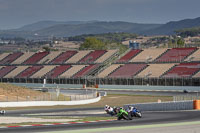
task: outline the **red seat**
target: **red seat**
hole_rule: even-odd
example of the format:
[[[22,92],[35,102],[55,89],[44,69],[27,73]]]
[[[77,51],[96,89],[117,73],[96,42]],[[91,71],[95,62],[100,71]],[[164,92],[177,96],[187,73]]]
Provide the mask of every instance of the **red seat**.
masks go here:
[[[50,78],[56,78],[60,75],[66,71],[70,68],[71,68],[71,65],[62,65],[58,66],[51,71],[45,75],[45,77]]]
[[[24,62],[23,64],[36,64],[38,62],[47,55],[50,53],[48,52],[38,52],[40,53],[36,53]]]
[[[10,72],[16,68],[16,66],[7,66],[0,69],[0,77],[2,78],[3,77]]]
[[[162,77],[172,77],[170,78],[175,77],[188,77],[192,76],[192,75],[200,70],[200,63],[182,63],[178,65],[173,68]]]
[[[135,49],[130,51],[122,57],[116,62],[121,63],[127,62],[138,54],[141,50],[137,49]]]
[[[13,62],[15,60],[22,55],[24,54],[20,52],[16,52],[18,53],[13,53],[9,55],[0,61],[0,64],[9,64]]]
[[[61,64],[65,62],[70,58],[78,52],[76,51],[67,51],[60,54],[60,55],[53,60],[52,59],[51,64]]]
[[[195,50],[197,49],[195,48],[173,48],[167,51],[167,52],[157,59],[156,58],[156,62],[180,62],[189,55]]]
[[[145,67],[148,65],[145,64],[126,64],[120,67],[115,71],[108,76],[108,77],[117,78],[130,78],[134,76]]]
[[[32,66],[30,67],[29,67],[16,76],[16,78],[27,78],[31,76],[38,71],[44,67],[42,66]]]
[[[105,50],[96,50],[92,52],[91,52],[82,59],[78,62],[80,63],[91,63],[95,61],[100,57],[108,51]]]
[[[84,68],[73,76],[75,78],[80,77],[84,77],[86,75],[92,70],[98,66],[99,65],[90,65]]]

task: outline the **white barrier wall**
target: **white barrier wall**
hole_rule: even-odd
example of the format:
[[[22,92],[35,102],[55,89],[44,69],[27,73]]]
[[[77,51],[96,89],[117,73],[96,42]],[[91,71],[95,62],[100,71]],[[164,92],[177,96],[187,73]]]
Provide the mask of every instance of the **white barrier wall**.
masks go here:
[[[77,105],[88,104],[97,102],[102,98],[100,97],[96,97],[98,98],[84,100],[76,101],[35,101],[19,102],[0,102],[0,107],[22,107],[37,106],[49,106],[64,105]]]
[[[134,104],[130,104],[124,105],[124,108],[127,109],[129,105],[130,106],[133,106],[138,108],[139,110],[144,111],[165,111],[180,110],[193,110],[193,101],[178,101],[176,102],[169,102],[153,103],[148,103]]]

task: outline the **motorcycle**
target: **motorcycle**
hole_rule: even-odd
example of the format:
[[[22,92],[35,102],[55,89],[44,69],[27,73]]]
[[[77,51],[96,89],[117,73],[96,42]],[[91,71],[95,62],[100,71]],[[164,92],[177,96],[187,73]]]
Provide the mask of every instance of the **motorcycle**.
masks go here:
[[[118,108],[120,109],[116,109],[118,120],[124,119],[125,120],[132,120],[132,119],[129,115],[127,111],[122,108]]]
[[[108,114],[112,116],[115,115],[114,110],[113,108],[107,105],[105,105],[104,109],[106,112]]]
[[[0,110],[0,115],[5,115],[6,111],[4,110]]]
[[[141,111],[136,108],[131,109],[133,110],[128,111],[128,112],[131,116],[132,117],[136,117],[141,118],[142,116]]]

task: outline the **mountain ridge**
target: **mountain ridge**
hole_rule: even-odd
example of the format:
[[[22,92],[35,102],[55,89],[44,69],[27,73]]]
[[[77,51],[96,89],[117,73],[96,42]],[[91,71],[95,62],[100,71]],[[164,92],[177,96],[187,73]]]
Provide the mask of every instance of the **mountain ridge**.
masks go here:
[[[91,21],[68,21],[64,22],[60,21],[40,21],[32,24],[26,25],[18,29],[8,30],[0,30],[0,37],[21,37],[30,39],[41,38],[47,38],[51,36],[60,37],[67,37],[80,35],[85,34],[93,34],[110,33],[108,32],[114,33],[121,32],[134,33],[144,35],[171,35],[175,34],[174,30],[177,30],[185,28],[190,28],[198,26],[200,26],[200,17],[192,19],[186,19],[178,21],[171,21],[165,24],[148,24],[136,23],[120,21],[99,21],[95,20]]]

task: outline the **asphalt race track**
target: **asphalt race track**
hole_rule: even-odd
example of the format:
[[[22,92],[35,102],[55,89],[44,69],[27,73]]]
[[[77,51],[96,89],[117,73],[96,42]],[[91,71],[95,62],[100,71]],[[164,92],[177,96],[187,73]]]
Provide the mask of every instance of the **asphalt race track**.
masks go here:
[[[200,121],[200,111],[197,111],[194,110],[190,111],[178,111],[158,112],[142,112],[142,118],[136,118],[130,121],[123,120],[119,121],[116,120],[112,121],[95,122],[89,123],[81,123],[65,125],[42,126],[22,127],[21,127],[0,128],[0,132],[3,133],[22,133],[43,132],[55,131],[70,130],[76,130],[85,129],[100,128],[113,127],[134,126],[138,125],[157,124],[181,122]],[[7,116],[22,116],[25,114],[34,114],[43,113],[44,116],[46,114],[44,113],[57,112],[55,113],[62,112],[68,112],[79,111],[83,110],[84,111],[88,110],[94,113],[90,114],[63,114],[63,116],[73,116],[71,115],[77,116],[75,115],[84,116],[106,116],[111,117],[106,114],[100,114],[94,115],[95,110],[96,111],[101,111],[104,109],[96,108],[91,108],[89,109],[60,109],[44,110],[46,109],[40,110],[36,110],[16,111],[8,111],[6,115]]]

